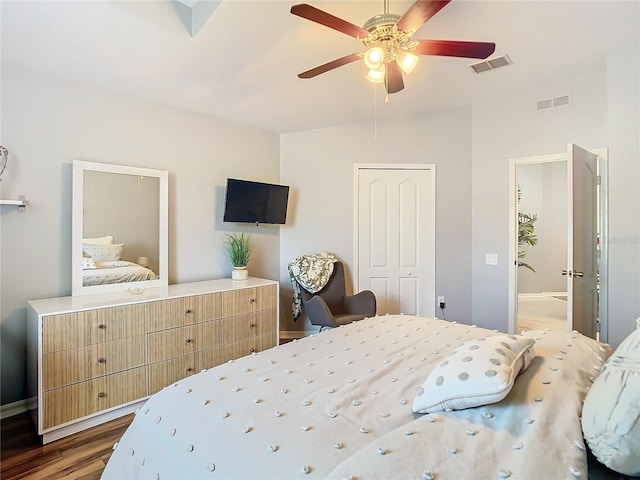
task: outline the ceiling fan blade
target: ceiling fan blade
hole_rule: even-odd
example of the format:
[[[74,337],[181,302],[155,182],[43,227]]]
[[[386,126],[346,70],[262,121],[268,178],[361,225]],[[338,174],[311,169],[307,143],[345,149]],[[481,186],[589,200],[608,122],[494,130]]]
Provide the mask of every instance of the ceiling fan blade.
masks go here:
[[[484,59],[491,55],[495,50],[495,44],[487,42],[453,41],[443,40],[423,40],[418,42],[413,52],[422,55],[433,55],[459,57]]]
[[[397,21],[397,28],[402,31],[410,35],[411,35],[439,11],[448,4],[450,0],[419,0]]]
[[[385,82],[386,88],[388,94],[396,93],[404,89],[404,85],[403,81],[402,72],[398,64],[392,61],[385,64],[386,68]]]
[[[292,5],[290,12],[293,14],[328,27],[348,35],[357,39],[362,39],[368,36],[369,32],[361,27],[334,16],[307,4],[298,4],[293,6]]]
[[[350,54],[314,68],[310,70],[298,74],[298,77],[302,79],[309,79],[326,72],[339,67],[353,62],[362,58],[356,54]]]

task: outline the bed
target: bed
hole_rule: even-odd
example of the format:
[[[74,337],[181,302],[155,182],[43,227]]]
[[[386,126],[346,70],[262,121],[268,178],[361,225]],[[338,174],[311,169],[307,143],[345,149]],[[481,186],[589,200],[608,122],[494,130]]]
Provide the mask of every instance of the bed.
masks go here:
[[[83,268],[82,275],[83,286],[90,286],[141,281],[151,280],[155,280],[159,277],[153,271],[148,268],[132,262],[123,260],[116,260],[114,261],[94,262],[92,268]]]
[[[147,267],[121,258],[124,247],[124,243],[115,243],[112,234],[102,237],[84,238],[82,246],[82,286],[91,286],[153,280],[159,279],[157,274]]]
[[[150,396],[116,446],[102,476],[103,480],[140,479],[238,478],[435,479],[524,478],[528,479],[587,478],[587,455],[579,418],[587,391],[611,353],[611,347],[574,332],[529,331],[515,337],[468,325],[409,315],[390,315],[366,319],[244,357],[183,379]],[[485,362],[495,360],[497,350],[509,350],[515,343],[528,345],[511,364],[521,373],[508,379],[503,400],[462,391],[437,405],[432,413],[414,413],[426,394],[439,389],[428,384],[439,370],[479,362],[485,344],[491,347]],[[434,382],[446,385],[453,381],[441,372]],[[494,371],[482,366],[481,384]],[[466,384],[478,389],[473,372]],[[500,339],[505,349],[491,345]],[[469,401],[483,404],[468,408]]]

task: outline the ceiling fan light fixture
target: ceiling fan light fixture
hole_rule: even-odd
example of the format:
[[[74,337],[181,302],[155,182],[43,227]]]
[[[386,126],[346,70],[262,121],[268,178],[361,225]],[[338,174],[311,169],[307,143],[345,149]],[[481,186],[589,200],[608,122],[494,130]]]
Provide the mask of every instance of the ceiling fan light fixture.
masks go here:
[[[370,81],[371,82],[377,84],[383,83],[385,76],[385,69],[384,64],[376,69],[370,69],[366,79]]]
[[[364,57],[364,62],[368,69],[376,69],[383,65],[385,60],[385,53],[384,49],[379,46],[373,46],[366,51]]]
[[[396,56],[395,58],[397,63],[400,67],[403,72],[408,75],[414,70],[417,65],[419,60],[418,56],[412,53],[401,49],[396,52]]]

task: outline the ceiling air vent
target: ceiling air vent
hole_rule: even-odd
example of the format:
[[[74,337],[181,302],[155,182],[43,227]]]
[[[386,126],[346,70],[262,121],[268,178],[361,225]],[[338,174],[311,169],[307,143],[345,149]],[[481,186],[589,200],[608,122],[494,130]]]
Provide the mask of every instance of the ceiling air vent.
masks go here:
[[[566,106],[570,105],[570,99],[569,95],[564,95],[558,97],[547,99],[541,100],[537,102],[537,110],[539,111],[562,106]]]
[[[470,68],[476,73],[480,73],[491,70],[501,67],[509,65],[512,63],[510,59],[507,55],[497,57],[487,60],[470,65]]]

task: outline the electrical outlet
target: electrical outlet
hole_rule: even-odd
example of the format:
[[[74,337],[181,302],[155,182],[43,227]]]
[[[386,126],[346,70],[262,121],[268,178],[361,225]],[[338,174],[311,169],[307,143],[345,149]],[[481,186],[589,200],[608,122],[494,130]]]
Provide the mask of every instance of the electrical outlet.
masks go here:
[[[490,253],[486,253],[485,257],[485,261],[486,265],[498,265],[498,255],[496,254]]]
[[[446,305],[445,301],[445,297],[443,296],[438,296],[437,299],[439,308],[442,309],[444,309]]]

